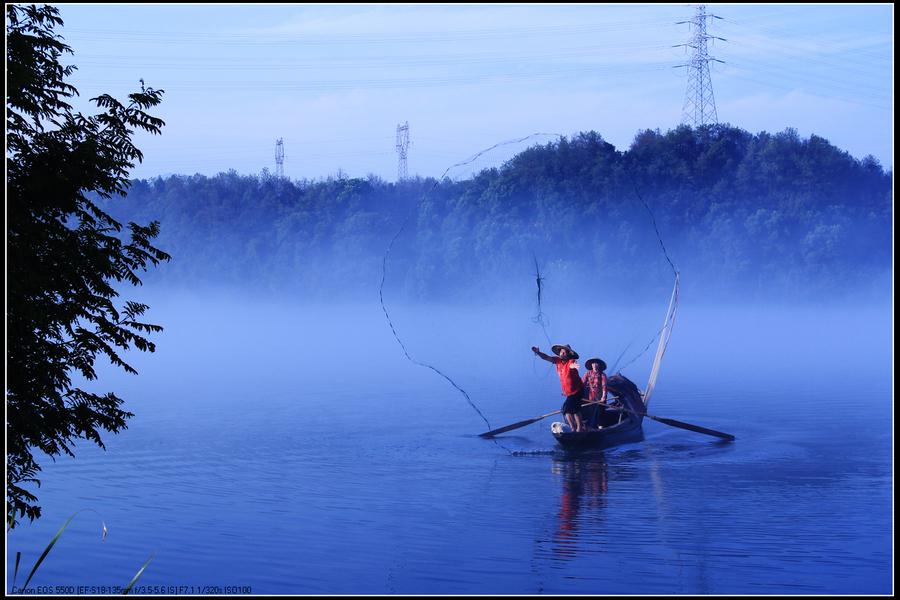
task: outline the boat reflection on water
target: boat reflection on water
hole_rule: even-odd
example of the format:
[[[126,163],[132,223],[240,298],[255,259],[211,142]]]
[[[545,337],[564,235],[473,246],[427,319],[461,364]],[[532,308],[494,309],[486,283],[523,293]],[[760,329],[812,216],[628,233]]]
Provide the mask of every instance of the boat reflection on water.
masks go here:
[[[554,459],[551,468],[553,474],[560,478],[561,490],[556,529],[552,536],[554,557],[567,561],[573,559],[581,552],[585,551],[585,540],[605,537],[607,525],[606,504],[608,500],[609,482],[609,468],[608,457],[600,451]]]
[[[553,462],[552,472],[561,477],[562,487],[559,506],[557,528],[554,537],[554,554],[559,558],[576,558],[581,529],[587,529],[595,533],[598,528],[603,528],[604,512],[608,482],[607,462],[601,455],[591,460],[579,459]]]

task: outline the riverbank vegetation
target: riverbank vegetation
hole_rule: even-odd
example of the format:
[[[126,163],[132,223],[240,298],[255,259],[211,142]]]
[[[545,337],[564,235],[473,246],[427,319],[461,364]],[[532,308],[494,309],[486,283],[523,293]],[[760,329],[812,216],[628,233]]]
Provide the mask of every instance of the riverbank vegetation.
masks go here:
[[[160,243],[175,258],[167,268],[148,274],[147,280],[185,287],[212,283],[259,291],[286,292],[316,299],[372,293],[382,276],[382,263],[389,244],[402,226],[406,247],[390,256],[404,286],[424,298],[448,298],[494,293],[513,264],[524,271],[537,259],[560,284],[600,290],[613,275],[621,289],[643,294],[648,274],[667,270],[654,225],[686,288],[707,296],[807,300],[883,288],[892,267],[892,174],[870,156],[858,160],[817,135],[802,139],[795,131],[749,133],[731,125],[681,126],[667,132],[640,130],[627,150],[617,150],[593,130],[528,148],[501,165],[486,169],[465,180],[415,178],[390,184],[377,177],[349,178],[339,175],[312,181],[279,179],[266,172],[245,176],[232,171],[211,177],[178,175],[134,182],[126,199],[114,198],[103,208],[119,219],[161,222]]]

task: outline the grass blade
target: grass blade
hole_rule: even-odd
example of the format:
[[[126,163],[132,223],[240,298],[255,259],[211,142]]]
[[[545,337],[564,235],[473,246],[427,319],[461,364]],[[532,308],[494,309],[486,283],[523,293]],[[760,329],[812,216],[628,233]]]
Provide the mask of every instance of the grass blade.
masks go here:
[[[93,509],[82,509],[71,516],[62,527],[44,551],[36,563],[22,588],[27,588],[29,582],[39,566],[57,541],[65,529],[74,517],[83,512],[88,510],[97,514]],[[101,523],[103,523],[103,539],[105,542],[105,536],[107,531],[101,516]]]
[[[143,572],[146,567],[158,551],[157,549],[153,554],[138,572],[128,585],[123,592],[123,595],[127,595],[137,580]]]

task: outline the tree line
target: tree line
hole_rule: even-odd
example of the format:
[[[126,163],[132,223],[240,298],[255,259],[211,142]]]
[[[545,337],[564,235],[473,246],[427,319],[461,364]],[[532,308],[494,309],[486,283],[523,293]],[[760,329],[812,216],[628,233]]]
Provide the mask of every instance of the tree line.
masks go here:
[[[646,273],[665,271],[668,256],[698,293],[806,299],[872,285],[892,264],[892,176],[870,155],[859,161],[817,135],[802,139],[795,130],[752,134],[731,125],[681,126],[667,132],[640,130],[627,151],[619,151],[593,130],[528,148],[506,162],[461,181],[417,177],[392,184],[372,175],[366,178],[329,177],[310,181],[278,178],[269,173],[177,176],[133,181],[127,197],[107,200],[103,208],[119,219],[161,222],[160,246],[173,256],[172,263],[147,277],[177,285],[216,283],[256,290],[285,291],[312,298],[357,297],[380,280],[387,246],[403,225],[403,247],[391,256],[406,289],[425,298],[446,298],[494,292],[511,264],[528,264],[537,258],[567,284],[602,290],[614,275],[618,285],[637,294],[644,292]]]

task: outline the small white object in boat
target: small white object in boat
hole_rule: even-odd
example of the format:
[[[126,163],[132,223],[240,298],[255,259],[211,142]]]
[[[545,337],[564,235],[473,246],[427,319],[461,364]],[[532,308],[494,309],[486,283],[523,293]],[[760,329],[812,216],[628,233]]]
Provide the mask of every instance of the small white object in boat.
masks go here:
[[[571,433],[572,431],[571,427],[567,424],[560,422],[553,422],[551,426],[551,431],[554,433]]]

